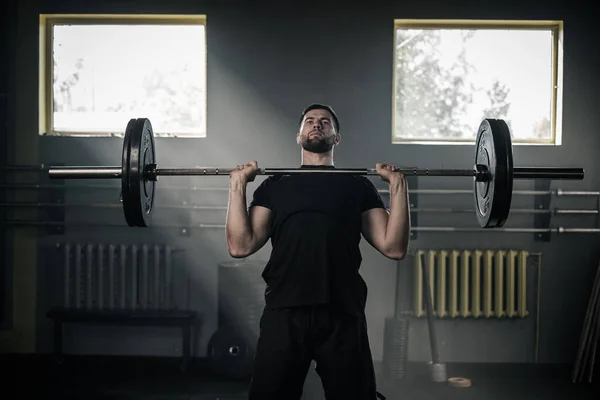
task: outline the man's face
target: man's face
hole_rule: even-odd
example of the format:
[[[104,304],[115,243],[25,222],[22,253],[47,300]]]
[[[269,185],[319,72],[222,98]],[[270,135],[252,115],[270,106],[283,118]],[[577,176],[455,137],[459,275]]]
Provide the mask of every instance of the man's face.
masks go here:
[[[300,130],[297,136],[297,143],[301,145],[304,150],[314,153],[325,153],[332,149],[333,146],[338,144],[340,140],[340,136],[337,132],[334,125],[334,121],[331,115],[327,110],[319,109],[315,109],[307,112],[300,127]]]

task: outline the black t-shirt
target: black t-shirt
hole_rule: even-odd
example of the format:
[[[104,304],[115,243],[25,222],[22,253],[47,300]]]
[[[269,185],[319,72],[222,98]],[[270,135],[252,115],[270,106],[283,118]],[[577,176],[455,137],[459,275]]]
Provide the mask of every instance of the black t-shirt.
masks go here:
[[[308,173],[291,175],[273,175],[264,180],[255,191],[250,206],[264,206],[272,211],[271,239],[272,249],[271,255],[262,275],[266,283],[265,301],[267,309],[308,305],[328,304],[344,312],[363,314],[365,307],[368,288],[359,273],[362,258],[359,245],[361,238],[361,214],[367,210],[385,206],[373,183],[365,176],[330,173]],[[323,168],[323,166],[302,166],[301,168]]]

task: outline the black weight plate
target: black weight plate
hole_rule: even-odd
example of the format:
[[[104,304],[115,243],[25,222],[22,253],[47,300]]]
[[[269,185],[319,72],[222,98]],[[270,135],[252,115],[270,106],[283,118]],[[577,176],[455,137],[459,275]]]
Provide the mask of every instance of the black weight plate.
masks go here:
[[[130,130],[129,149],[129,158],[126,170],[128,177],[128,184],[123,196],[123,207],[126,220],[129,226],[146,227],[150,225],[153,209],[155,181],[146,179],[145,171],[149,164],[155,164],[155,150],[153,132],[149,119],[143,118],[135,119]]]
[[[479,126],[476,142],[475,164],[485,165],[488,169],[490,177],[488,181],[480,182],[474,181],[474,200],[477,219],[480,227],[489,228],[502,227],[506,221],[510,212],[513,187],[513,163],[512,142],[508,126],[504,120],[498,119],[484,119]]]
[[[238,329],[231,325],[223,325],[213,334],[208,344],[207,355],[209,359],[211,368],[218,374],[233,379],[242,379],[250,377],[252,373],[255,352],[254,347],[249,345],[243,338]]]
[[[504,181],[505,187],[502,188],[502,192],[504,197],[500,202],[499,214],[495,216],[496,221],[496,227],[502,227],[505,223],[509,216],[512,204],[512,200],[514,177],[514,166],[512,140],[510,129],[505,121],[500,119],[496,120],[497,127],[493,127],[494,132],[498,131],[502,132],[502,137],[504,141],[504,146],[501,148],[505,151],[504,155],[506,162],[506,180]]]
[[[129,168],[130,148],[130,144],[131,132],[134,127],[136,119],[131,119],[128,123],[125,131],[123,143],[122,148],[122,165],[121,188],[121,201],[123,205],[125,217],[128,225],[131,225],[128,218],[128,214],[125,210],[125,204],[130,204],[132,200],[128,199],[126,201],[125,197],[130,196],[129,185],[129,173],[128,175]]]

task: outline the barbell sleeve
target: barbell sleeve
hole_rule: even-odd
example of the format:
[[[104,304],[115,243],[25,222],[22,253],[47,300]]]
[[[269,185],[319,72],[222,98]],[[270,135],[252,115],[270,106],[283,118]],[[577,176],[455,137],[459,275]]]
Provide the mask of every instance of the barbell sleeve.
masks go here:
[[[105,167],[85,166],[62,166],[60,167],[50,167],[48,170],[48,176],[52,179],[116,179],[114,178],[120,179],[122,175],[122,167],[114,166]]]
[[[584,178],[585,172],[583,168],[570,168],[548,167],[515,167],[513,171],[513,179],[544,179],[567,180],[583,180]]]

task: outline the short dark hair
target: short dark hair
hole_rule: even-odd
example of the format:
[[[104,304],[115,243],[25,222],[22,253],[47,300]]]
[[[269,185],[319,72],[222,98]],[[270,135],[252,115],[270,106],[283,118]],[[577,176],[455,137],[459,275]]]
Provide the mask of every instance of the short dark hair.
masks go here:
[[[334,120],[335,127],[337,132],[339,132],[339,120],[336,114],[333,109],[329,106],[324,104],[314,103],[305,108],[302,113],[300,119],[299,124],[301,125],[304,118],[306,114],[307,113],[312,110],[318,109],[322,109],[328,111],[332,116]]]

